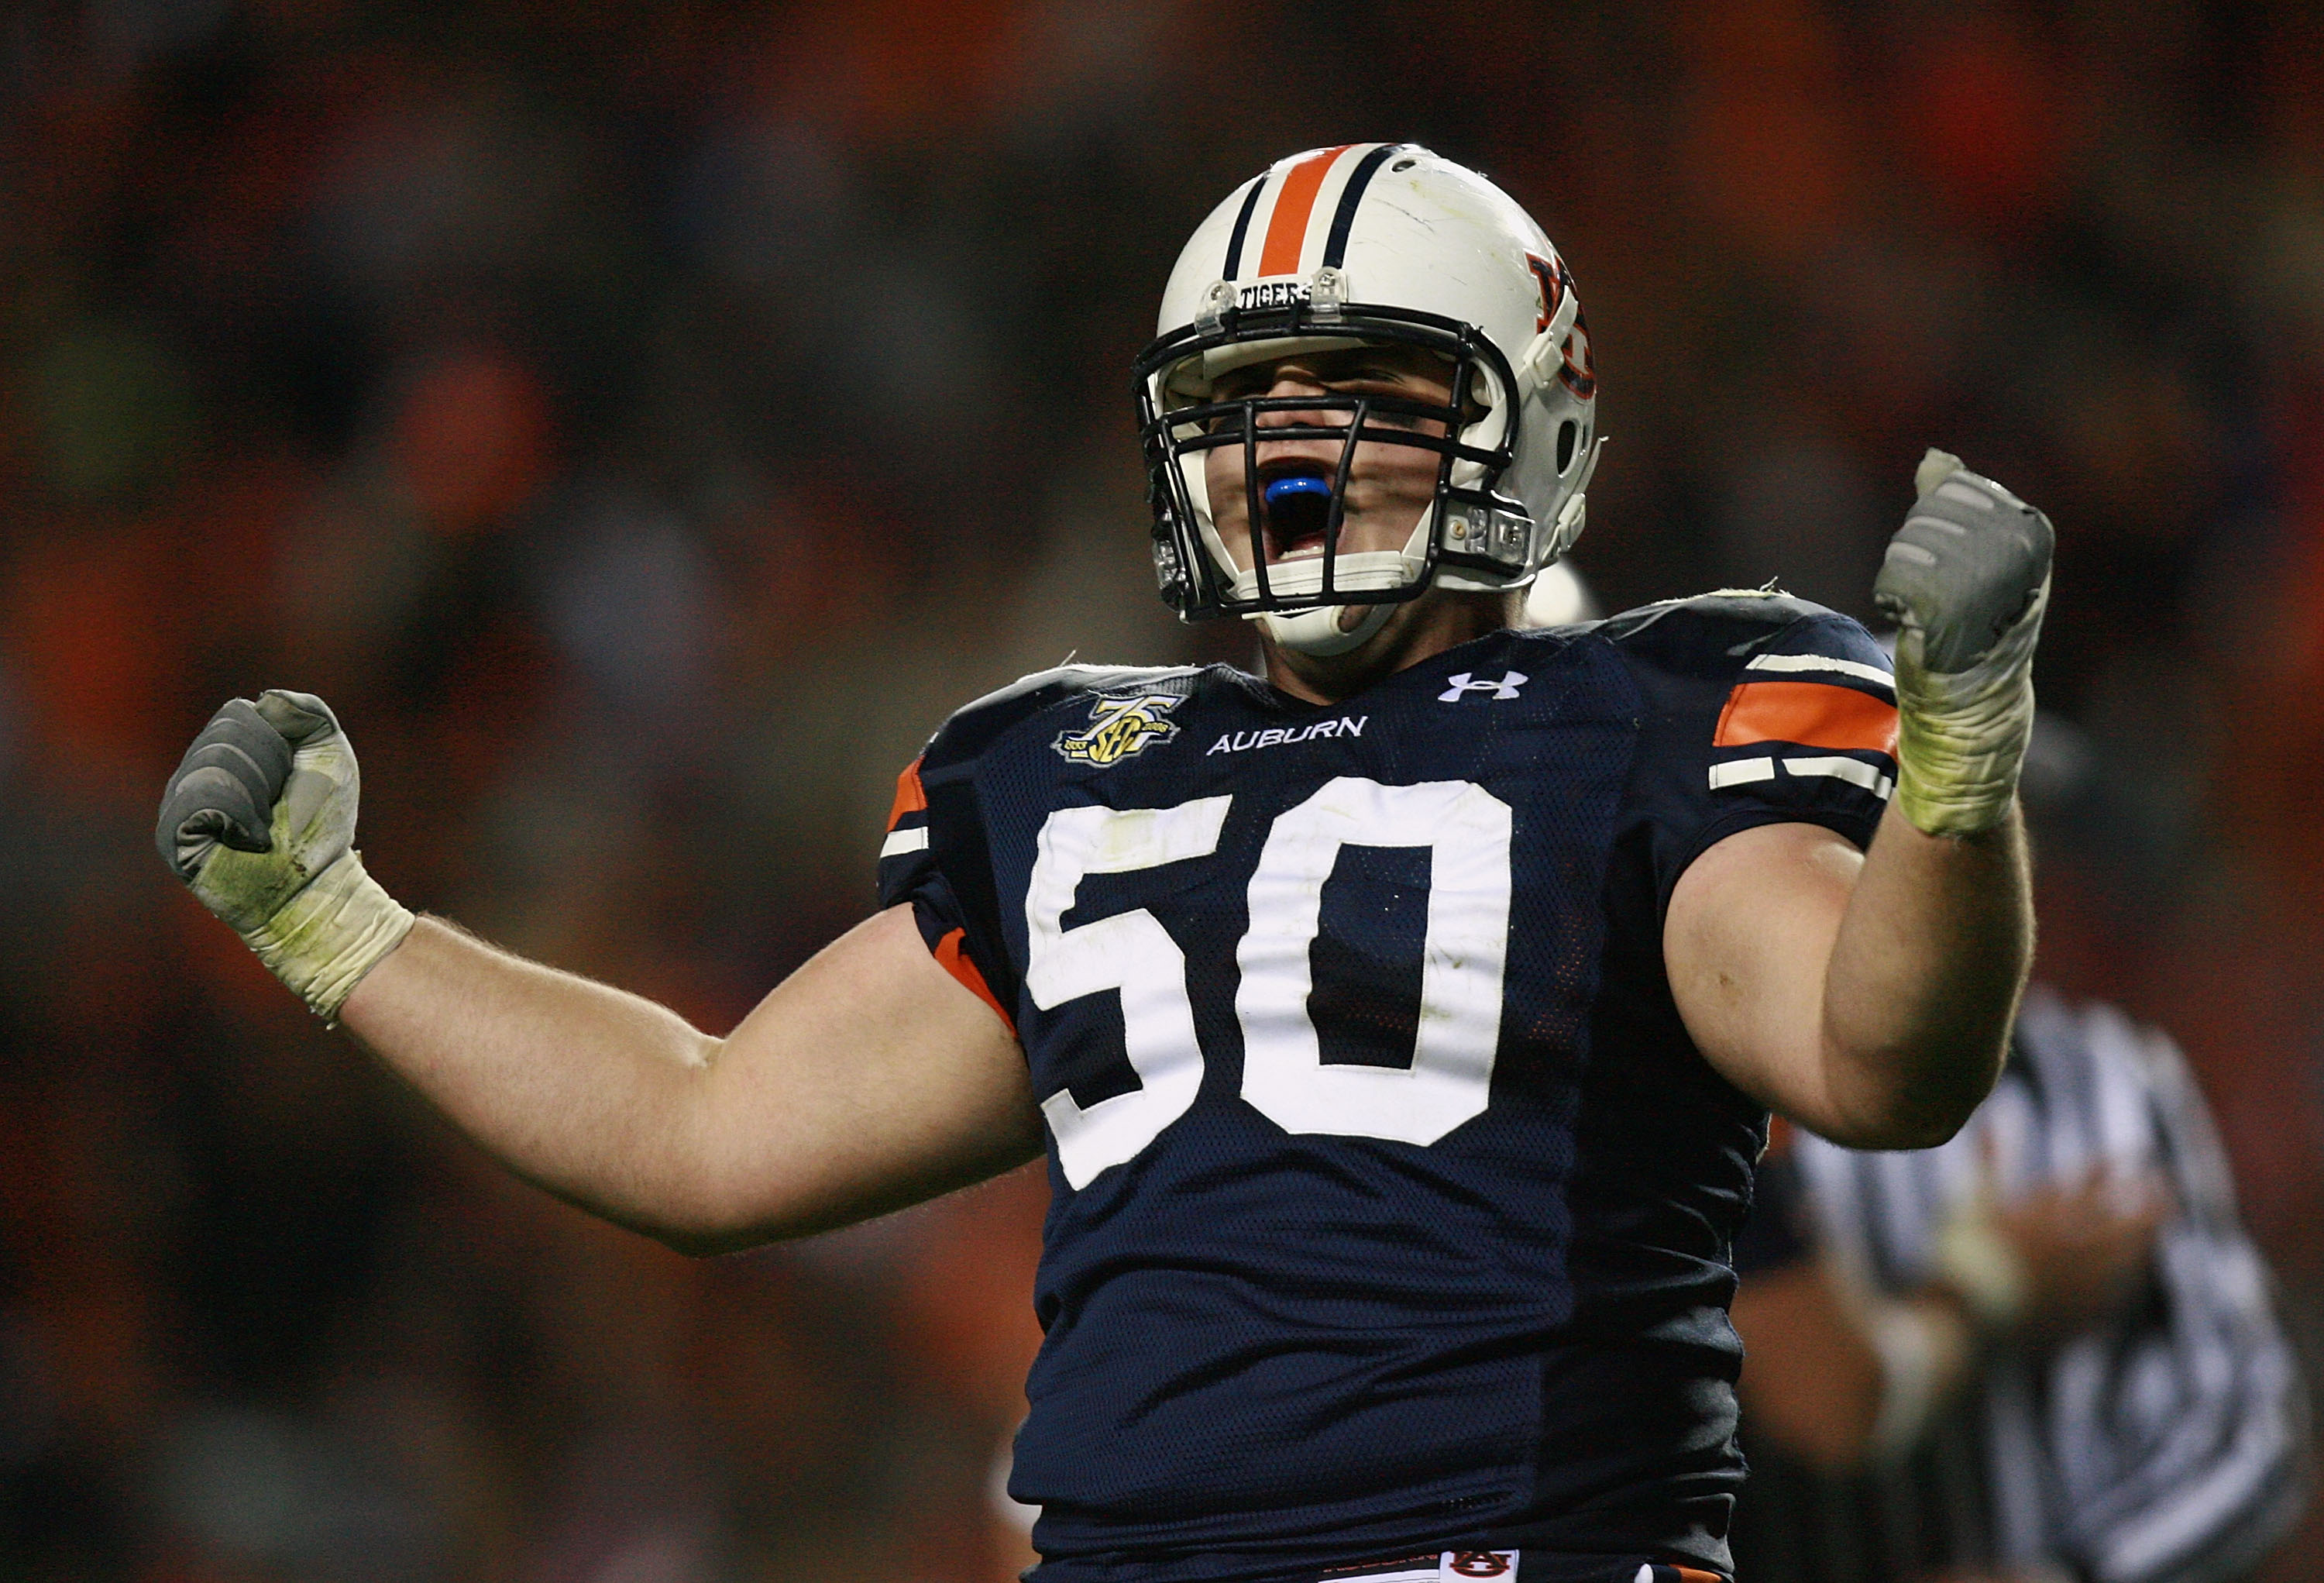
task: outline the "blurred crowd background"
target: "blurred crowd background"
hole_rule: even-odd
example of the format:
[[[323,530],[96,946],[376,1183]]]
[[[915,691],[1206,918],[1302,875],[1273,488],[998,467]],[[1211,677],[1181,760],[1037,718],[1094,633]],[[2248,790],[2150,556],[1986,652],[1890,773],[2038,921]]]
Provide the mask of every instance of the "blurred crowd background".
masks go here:
[[[2050,511],[2061,538],[2043,661],[2043,976],[2168,1027],[2198,1068],[2311,1365],[2324,1322],[2324,28],[2298,3],[1378,0],[1239,6],[1205,0],[24,0],[0,10],[0,1578],[466,1579],[625,1583],[843,1576],[992,1583],[1022,1561],[987,1492],[1037,1335],[1026,1297],[1045,1185],[1028,1173],[852,1234],[702,1264],[596,1224],[504,1177],[270,981],[154,860],[152,810],[182,745],[223,698],[283,684],[326,695],[363,753],[366,861],[394,893],[531,954],[658,995],[715,1031],[872,903],[872,868],[894,773],[953,706],[1059,660],[1245,659],[1240,627],[1178,627],[1152,596],[1126,372],[1184,234],[1237,182],[1297,148],[1412,138],[1491,172],[1545,221],[1580,282],[1610,438],[1576,564],[1606,607],[1768,579],[1858,616],[1923,446],[1940,441]]]

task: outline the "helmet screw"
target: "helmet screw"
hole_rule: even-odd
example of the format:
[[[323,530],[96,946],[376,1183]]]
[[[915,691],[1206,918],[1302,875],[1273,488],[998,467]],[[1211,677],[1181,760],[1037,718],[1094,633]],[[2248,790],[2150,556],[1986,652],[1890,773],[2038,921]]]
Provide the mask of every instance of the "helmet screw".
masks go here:
[[[1221,325],[1224,313],[1234,305],[1235,294],[1232,282],[1224,279],[1214,280],[1204,294],[1195,316],[1197,325],[1206,333],[1215,331]]]

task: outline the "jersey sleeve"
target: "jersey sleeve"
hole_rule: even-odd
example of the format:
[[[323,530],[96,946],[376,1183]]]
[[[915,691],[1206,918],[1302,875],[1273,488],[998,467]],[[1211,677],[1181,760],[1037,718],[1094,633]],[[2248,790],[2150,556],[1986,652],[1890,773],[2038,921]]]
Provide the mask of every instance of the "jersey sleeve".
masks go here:
[[[980,792],[980,777],[1007,758],[1010,735],[1049,709],[1105,687],[1170,674],[1162,670],[1070,664],[1021,678],[956,711],[932,736],[923,753],[900,773],[880,856],[878,886],[882,909],[909,903],[924,940],[938,964],[991,1007],[1014,1033],[1022,978],[1000,917],[1003,903]],[[1021,888],[1007,904],[1013,909],[1022,904]]]
[[[1890,662],[1868,632],[1844,616],[1784,596],[1711,597],[1667,608],[1623,642],[1651,710],[1634,782],[1637,812],[1646,821],[1657,900],[1665,908],[1680,875],[1702,851],[1730,834],[1766,823],[1806,822],[1833,829],[1860,847],[1868,847],[1895,787],[1897,717]]]
[[[998,930],[990,921],[975,917],[962,899],[963,887],[974,893],[974,884],[957,888],[946,869],[976,860],[976,853],[961,849],[979,844],[963,838],[957,818],[938,819],[932,811],[924,770],[928,755],[923,753],[900,772],[878,865],[878,893],[881,909],[909,903],[922,937],[938,965],[991,1007],[1014,1035],[1013,1013],[993,986],[1009,982]],[[973,792],[964,775],[955,775],[967,797],[973,819]]]

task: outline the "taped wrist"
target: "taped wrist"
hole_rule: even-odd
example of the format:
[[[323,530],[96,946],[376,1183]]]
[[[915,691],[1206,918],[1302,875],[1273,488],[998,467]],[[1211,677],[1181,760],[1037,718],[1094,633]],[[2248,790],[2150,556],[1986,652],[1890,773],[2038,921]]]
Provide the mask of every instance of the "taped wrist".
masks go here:
[[[1968,1345],[1958,1323],[1936,1310],[1908,1303],[1881,1301],[1867,1316],[1866,1337],[1880,1364],[1881,1395],[1870,1437],[1870,1450],[1877,1458],[1892,1459],[1909,1451],[1920,1439],[1958,1372]]]
[[[416,921],[415,915],[394,901],[364,870],[356,853],[349,849],[263,922],[241,934],[268,968],[330,1025],[336,1026],[340,1007],[362,978],[401,941]]]
[[[1991,649],[1963,671],[1933,673],[1922,663],[1923,634],[1908,627],[1898,635],[1895,680],[1899,711],[1896,804],[1914,827],[1930,835],[1965,836],[1988,829],[2004,820],[2014,799],[2034,717],[2032,663],[2050,588],[2046,577],[2024,612]]]
[[[2028,1303],[2028,1275],[2024,1259],[1982,1211],[1969,1210],[1956,1214],[1940,1229],[1934,1250],[1935,1276],[1956,1291],[1979,1326],[1988,1332],[2007,1332],[2024,1318]]]

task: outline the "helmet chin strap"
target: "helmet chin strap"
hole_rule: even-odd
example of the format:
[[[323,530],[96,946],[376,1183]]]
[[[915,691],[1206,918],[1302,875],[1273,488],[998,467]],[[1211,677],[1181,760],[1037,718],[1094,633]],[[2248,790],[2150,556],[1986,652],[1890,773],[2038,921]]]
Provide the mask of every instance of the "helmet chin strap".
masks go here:
[[[1354,606],[1360,614],[1351,628],[1342,629],[1342,613],[1351,607],[1338,604],[1293,612],[1262,612],[1250,618],[1260,622],[1272,640],[1287,650],[1319,658],[1346,653],[1362,645],[1383,627],[1395,607],[1391,602]],[[1434,501],[1422,511],[1401,552],[1407,560],[1414,556],[1429,534],[1437,509]]]
[[[1276,643],[1287,650],[1316,657],[1328,657],[1348,653],[1362,645],[1383,627],[1396,606],[1384,603],[1354,607],[1361,613],[1353,628],[1343,630],[1341,624],[1346,606],[1333,605],[1296,612],[1264,612],[1254,616]]]

